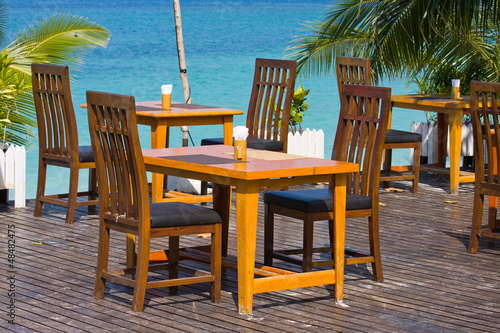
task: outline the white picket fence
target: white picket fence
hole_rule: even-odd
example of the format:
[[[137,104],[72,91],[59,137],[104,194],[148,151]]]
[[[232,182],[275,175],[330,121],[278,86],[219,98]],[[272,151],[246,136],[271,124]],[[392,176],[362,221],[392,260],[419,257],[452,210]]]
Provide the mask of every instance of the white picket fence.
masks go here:
[[[26,207],[26,151],[24,146],[15,146],[6,144],[0,151],[0,189],[15,189],[15,208],[19,208]]]
[[[411,127],[411,132],[414,132],[422,134],[421,156],[428,156],[428,164],[437,163],[438,158],[437,139],[437,123],[432,123],[412,122]],[[474,148],[473,143],[473,133],[472,124],[464,124],[462,128],[461,156],[473,156],[473,152]],[[447,156],[449,156],[449,147],[450,141],[448,132],[448,137]]]
[[[292,154],[304,156],[320,158],[324,158],[324,133],[321,129],[317,131],[314,128],[312,131],[308,128],[301,133],[297,132],[293,134],[289,132],[288,135],[288,144],[287,153]]]

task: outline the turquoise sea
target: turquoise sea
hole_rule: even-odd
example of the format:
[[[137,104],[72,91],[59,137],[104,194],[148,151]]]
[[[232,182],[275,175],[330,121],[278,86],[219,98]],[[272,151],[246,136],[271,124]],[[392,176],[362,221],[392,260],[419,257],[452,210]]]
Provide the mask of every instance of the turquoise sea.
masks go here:
[[[86,110],[79,107],[85,100],[85,90],[96,90],[130,95],[134,95],[137,101],[160,100],[160,85],[174,83],[172,100],[183,101],[181,80],[178,75],[178,65],[172,0],[15,0],[9,2],[8,42],[12,41],[20,30],[56,13],[70,13],[85,17],[107,28],[112,34],[108,47],[90,50],[79,70],[71,70],[76,79],[72,84],[73,101],[77,115],[80,144],[90,144],[87,122]],[[193,103],[246,110],[253,77],[255,58],[285,58],[290,41],[299,34],[303,23],[321,18],[331,1],[305,0],[226,0],[220,1],[180,0],[188,76],[192,92]],[[310,107],[304,118],[303,127],[322,129],[325,133],[325,156],[330,156],[338,117],[339,101],[334,73],[325,73],[321,76],[308,78],[298,77],[297,84],[311,90],[307,101]],[[27,198],[34,198],[36,191],[38,149],[27,152]],[[54,175],[47,184],[47,193],[60,193],[68,190],[68,174],[61,168],[49,169],[49,176]],[[394,113],[392,128],[409,129],[411,122],[425,120],[424,112],[398,111]],[[198,145],[202,138],[222,133],[222,126],[190,127],[193,142]],[[381,85],[392,87],[393,95],[412,91],[411,87],[406,90],[406,82],[393,81],[388,78]],[[140,126],[142,148],[150,146],[149,128]],[[171,146],[181,146],[181,129],[171,129]],[[409,163],[409,152],[396,151],[394,158],[397,163]],[[87,185],[87,172],[82,172],[80,186],[83,191]],[[244,125],[246,117],[235,118],[235,125]]]

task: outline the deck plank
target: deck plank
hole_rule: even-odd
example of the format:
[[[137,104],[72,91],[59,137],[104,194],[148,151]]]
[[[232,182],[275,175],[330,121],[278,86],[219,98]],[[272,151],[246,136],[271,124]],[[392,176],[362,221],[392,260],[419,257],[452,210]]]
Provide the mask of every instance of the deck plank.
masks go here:
[[[344,300],[347,307],[335,306],[332,285],[259,294],[254,296],[254,309],[252,315],[239,315],[237,311],[237,273],[229,270],[223,275],[222,304],[210,303],[209,284],[181,286],[177,295],[170,295],[167,288],[148,290],[144,311],[136,314],[130,310],[132,289],[109,282],[103,300],[93,300],[92,293],[95,271],[98,220],[96,215],[88,215],[86,207],[77,208],[74,225],[64,224],[65,209],[47,204],[41,218],[32,217],[34,200],[29,200],[27,208],[14,209],[13,204],[0,206],[0,234],[5,241],[8,225],[16,225],[16,326],[8,324],[4,311],[0,330],[18,332],[80,332],[84,331],[115,332],[191,332],[195,331],[234,332],[348,332],[367,331],[390,332],[489,332],[500,331],[500,242],[492,245],[481,239],[478,254],[467,254],[473,198],[473,184],[461,184],[459,196],[450,196],[447,181],[422,172],[419,195],[412,195],[410,181],[392,182],[391,187],[402,188],[403,192],[380,191],[380,227],[384,283],[373,282],[370,265],[346,266]],[[301,246],[301,223],[277,217],[276,245]],[[353,219],[346,222],[346,245],[367,250],[366,219]],[[112,239],[110,261],[115,265],[124,264],[125,242],[121,239]],[[263,204],[259,204],[256,260],[263,261]],[[315,227],[315,244],[328,244],[327,222],[318,222]],[[231,215],[229,250],[232,255],[236,254],[234,208]],[[198,245],[209,241],[195,237],[181,237],[181,246]],[[154,240],[152,250],[166,247],[166,240]],[[276,267],[298,271],[293,265],[276,261]],[[2,259],[7,258],[7,242],[3,242],[0,252]],[[5,305],[8,299],[4,289],[0,302]],[[204,264],[189,262],[195,268],[208,268]],[[8,270],[1,270],[0,279],[6,280]]]

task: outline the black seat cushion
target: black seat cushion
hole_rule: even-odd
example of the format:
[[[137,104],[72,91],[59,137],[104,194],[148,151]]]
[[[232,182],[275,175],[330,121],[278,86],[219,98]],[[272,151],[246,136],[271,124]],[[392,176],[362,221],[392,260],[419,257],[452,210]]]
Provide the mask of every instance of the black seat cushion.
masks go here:
[[[83,163],[86,162],[94,162],[94,157],[93,153],[92,146],[79,146],[79,162]]]
[[[281,141],[253,138],[247,138],[247,148],[262,150],[275,151],[283,151],[283,144]],[[224,141],[223,138],[208,138],[206,139],[202,139],[201,144],[202,146],[207,145],[218,145],[223,144]],[[234,143],[234,138],[233,141]]]
[[[155,203],[151,204],[150,209],[151,228],[174,227],[198,225],[208,225],[222,222],[222,218],[220,213],[212,209],[207,208],[195,205],[178,202],[167,202],[165,203]]]
[[[264,203],[283,207],[307,213],[329,212],[333,210],[333,197],[331,189],[323,188],[325,189],[309,189],[301,190],[279,191],[273,191],[264,193]],[[347,193],[346,202],[346,210],[370,209],[372,206],[372,201],[371,197]]]
[[[422,140],[422,136],[420,133],[416,133],[410,132],[391,129],[387,131],[385,141],[385,143],[395,143],[416,142],[421,142]]]

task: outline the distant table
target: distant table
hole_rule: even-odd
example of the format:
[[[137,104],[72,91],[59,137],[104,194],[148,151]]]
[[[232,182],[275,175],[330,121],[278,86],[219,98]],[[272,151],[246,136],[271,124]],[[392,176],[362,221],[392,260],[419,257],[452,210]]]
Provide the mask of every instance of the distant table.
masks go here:
[[[413,95],[393,95],[391,99],[393,107],[419,110],[437,112],[438,124],[438,163],[434,164],[421,165],[421,171],[450,175],[450,192],[454,195],[458,195],[459,187],[459,182],[474,182],[474,173],[460,171],[461,139],[462,132],[463,114],[470,114],[470,100],[469,96],[465,96],[458,100],[451,99],[450,95],[437,94],[423,95],[411,94]],[[450,137],[450,168],[446,170],[447,142],[448,126]]]
[[[169,110],[162,109],[161,101],[152,101],[148,102],[136,102],[137,120],[138,124],[147,125],[151,126],[151,149],[168,147],[169,135],[169,127],[176,126],[187,126],[208,125],[223,124],[224,145],[232,145],[233,116],[243,114],[243,110],[236,110],[217,107],[172,102],[172,108]],[[152,198],[153,202],[169,201],[170,199],[164,197],[164,188],[166,188],[166,184],[164,184],[164,175],[153,173],[152,178]],[[206,198],[191,196],[186,196],[185,201],[189,202],[202,201],[207,201]]]
[[[147,171],[212,182],[214,186],[214,208],[222,212],[224,224],[223,231],[223,249],[227,249],[229,214],[231,200],[230,187],[236,186],[236,202],[237,259],[238,283],[238,307],[240,313],[244,314],[252,312],[253,294],[320,285],[335,284],[334,297],[336,301],[342,300],[343,296],[346,184],[346,174],[359,171],[358,164],[292,155],[282,153],[248,149],[246,161],[235,161],[232,155],[234,148],[223,145],[205,146],[142,150]],[[333,182],[334,212],[334,265],[333,269],[302,273],[296,273],[270,267],[255,268],[255,254],[259,188],[291,186],[298,184],[308,184],[317,182]],[[254,275],[265,276],[254,280]]]

